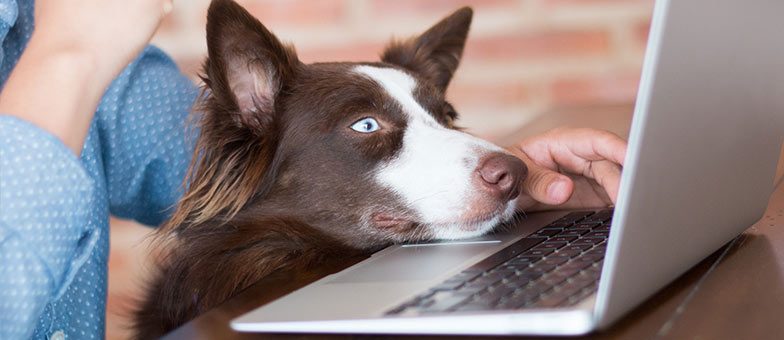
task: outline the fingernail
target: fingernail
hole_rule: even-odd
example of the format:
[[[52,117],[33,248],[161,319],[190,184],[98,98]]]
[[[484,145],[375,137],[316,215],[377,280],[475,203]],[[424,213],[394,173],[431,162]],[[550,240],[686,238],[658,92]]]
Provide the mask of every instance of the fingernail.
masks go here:
[[[555,202],[561,202],[564,200],[563,197],[565,195],[566,187],[566,182],[559,179],[548,185],[547,194],[550,199]]]

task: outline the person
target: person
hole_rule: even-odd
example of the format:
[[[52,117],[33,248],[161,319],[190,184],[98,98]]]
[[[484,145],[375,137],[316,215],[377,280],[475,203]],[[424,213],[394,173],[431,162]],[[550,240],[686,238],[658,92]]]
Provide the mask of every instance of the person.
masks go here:
[[[187,116],[198,95],[197,87],[178,71],[174,63],[161,50],[147,45],[162,18],[173,8],[172,0],[39,0],[34,4],[32,0],[0,0],[0,83],[2,87],[0,94],[0,339],[38,338],[104,338],[104,327],[109,241],[109,214],[157,226],[165,220],[181,193],[181,184],[193,150],[192,138],[186,138]],[[605,206],[615,200],[626,147],[624,140],[607,132],[585,129],[559,129],[522,141],[509,149],[526,163],[530,172],[524,183],[520,208],[529,211],[549,209]]]

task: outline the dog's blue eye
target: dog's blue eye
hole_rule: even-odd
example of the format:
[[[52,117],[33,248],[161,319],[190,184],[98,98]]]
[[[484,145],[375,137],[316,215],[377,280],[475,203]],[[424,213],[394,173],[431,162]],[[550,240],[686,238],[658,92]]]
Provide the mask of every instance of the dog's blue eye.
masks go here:
[[[380,129],[378,122],[374,118],[368,117],[360,120],[351,125],[351,129],[358,132],[365,133],[371,133]]]

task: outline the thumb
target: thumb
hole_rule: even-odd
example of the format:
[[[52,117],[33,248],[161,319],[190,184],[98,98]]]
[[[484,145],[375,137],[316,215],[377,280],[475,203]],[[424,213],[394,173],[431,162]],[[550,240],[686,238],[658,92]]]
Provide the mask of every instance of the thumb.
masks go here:
[[[549,205],[559,205],[568,201],[572,194],[574,189],[574,183],[569,177],[531,162],[527,162],[529,173],[523,183],[523,191],[537,201]]]

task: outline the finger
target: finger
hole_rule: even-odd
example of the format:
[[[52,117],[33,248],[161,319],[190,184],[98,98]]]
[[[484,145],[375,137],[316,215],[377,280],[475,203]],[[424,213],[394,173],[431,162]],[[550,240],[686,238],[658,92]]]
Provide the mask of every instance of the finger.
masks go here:
[[[523,191],[537,201],[549,205],[558,205],[568,201],[572,194],[574,189],[574,184],[569,177],[554,171],[538,165],[533,162],[527,163],[529,172],[527,177],[523,182]]]
[[[615,134],[601,130],[589,129],[555,129],[541,136],[521,142],[517,147],[521,152],[530,156],[534,161],[543,166],[554,169],[558,168],[567,172],[577,174],[584,174],[591,161],[609,160],[618,164],[623,165],[626,152],[626,142]]]
[[[614,204],[617,200],[621,175],[621,169],[619,165],[609,161],[597,161],[592,163],[589,173],[586,174],[586,177],[592,178],[602,187]]]
[[[627,148],[627,142],[617,135],[607,131],[591,129],[581,129],[577,137],[566,139],[564,143],[574,154],[584,159],[593,161],[606,159],[612,161],[617,164],[623,165]]]

